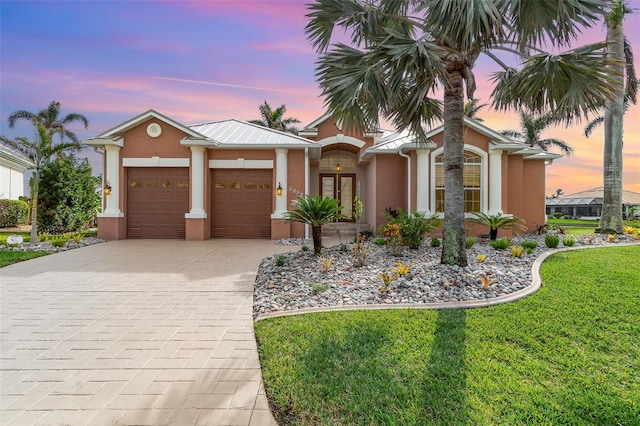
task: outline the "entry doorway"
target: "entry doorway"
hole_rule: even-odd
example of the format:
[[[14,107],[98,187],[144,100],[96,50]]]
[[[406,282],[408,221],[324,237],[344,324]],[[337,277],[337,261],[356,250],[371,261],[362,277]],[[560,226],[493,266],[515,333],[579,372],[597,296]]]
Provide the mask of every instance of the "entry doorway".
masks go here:
[[[320,174],[320,192],[323,197],[329,197],[338,200],[342,208],[340,213],[347,218],[341,220],[343,221],[354,221],[353,215],[354,203],[356,174],[348,174],[337,173],[333,174]]]

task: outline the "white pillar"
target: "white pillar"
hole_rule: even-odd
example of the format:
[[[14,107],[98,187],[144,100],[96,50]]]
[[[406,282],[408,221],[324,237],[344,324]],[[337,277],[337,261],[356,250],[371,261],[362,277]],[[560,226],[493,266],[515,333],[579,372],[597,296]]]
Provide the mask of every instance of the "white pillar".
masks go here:
[[[493,215],[498,213],[502,213],[502,150],[491,150],[489,158],[489,203],[488,214]]]
[[[106,207],[104,212],[99,216],[106,217],[122,217],[123,215],[119,207],[120,171],[120,167],[119,152],[121,148],[116,145],[105,145],[106,157],[106,178],[111,188],[111,193],[106,198]]]
[[[416,149],[417,160],[416,162],[417,186],[416,207],[416,211],[426,215],[430,215],[429,206],[428,204],[429,194],[428,178],[429,174],[429,149]]]
[[[191,165],[191,209],[189,213],[184,216],[187,218],[206,218],[207,215],[204,209],[204,156],[205,146],[189,146],[192,154]]]
[[[275,166],[276,170],[276,178],[275,180],[276,188],[279,184],[283,189],[283,194],[280,196],[276,195],[276,200],[275,211],[271,218],[281,218],[283,213],[287,211],[288,189],[287,175],[288,173],[288,167],[287,163],[288,149],[275,148],[276,158],[276,162]]]

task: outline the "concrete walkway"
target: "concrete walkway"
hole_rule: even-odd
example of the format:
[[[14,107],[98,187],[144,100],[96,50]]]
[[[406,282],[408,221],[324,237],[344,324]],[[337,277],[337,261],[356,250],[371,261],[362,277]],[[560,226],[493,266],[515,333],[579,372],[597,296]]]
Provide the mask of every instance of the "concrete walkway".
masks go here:
[[[0,425],[101,425],[124,424],[148,425],[275,425],[264,394],[252,321],[253,288],[259,261],[268,255],[293,249],[258,240],[213,240],[202,242],[167,240],[128,240],[109,242],[47,256],[1,269]]]

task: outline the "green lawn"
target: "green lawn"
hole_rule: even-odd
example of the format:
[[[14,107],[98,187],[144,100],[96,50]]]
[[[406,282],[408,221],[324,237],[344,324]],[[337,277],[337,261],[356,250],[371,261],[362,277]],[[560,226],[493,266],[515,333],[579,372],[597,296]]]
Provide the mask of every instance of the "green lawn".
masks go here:
[[[513,303],[480,309],[458,310],[397,310],[334,312],[270,319],[256,323],[256,328],[266,389],[278,420],[283,424],[316,425],[527,425],[531,424],[640,425],[640,270],[637,266],[640,246],[583,250],[553,254],[542,266],[543,288],[535,294]]]
[[[49,254],[45,252],[23,251],[8,251],[0,250],[0,268],[11,264],[43,256]]]

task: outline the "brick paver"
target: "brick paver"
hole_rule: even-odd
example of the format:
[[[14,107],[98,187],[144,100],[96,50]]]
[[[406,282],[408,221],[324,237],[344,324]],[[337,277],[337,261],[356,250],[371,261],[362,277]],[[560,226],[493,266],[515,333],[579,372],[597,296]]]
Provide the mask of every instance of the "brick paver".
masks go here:
[[[263,390],[252,321],[253,286],[259,261],[267,255],[288,250],[269,241],[247,240],[214,240],[202,242],[163,240],[129,240],[110,242],[39,258],[1,269],[0,338],[0,424],[23,425],[67,424],[80,425],[140,424],[149,425],[275,425]]]

